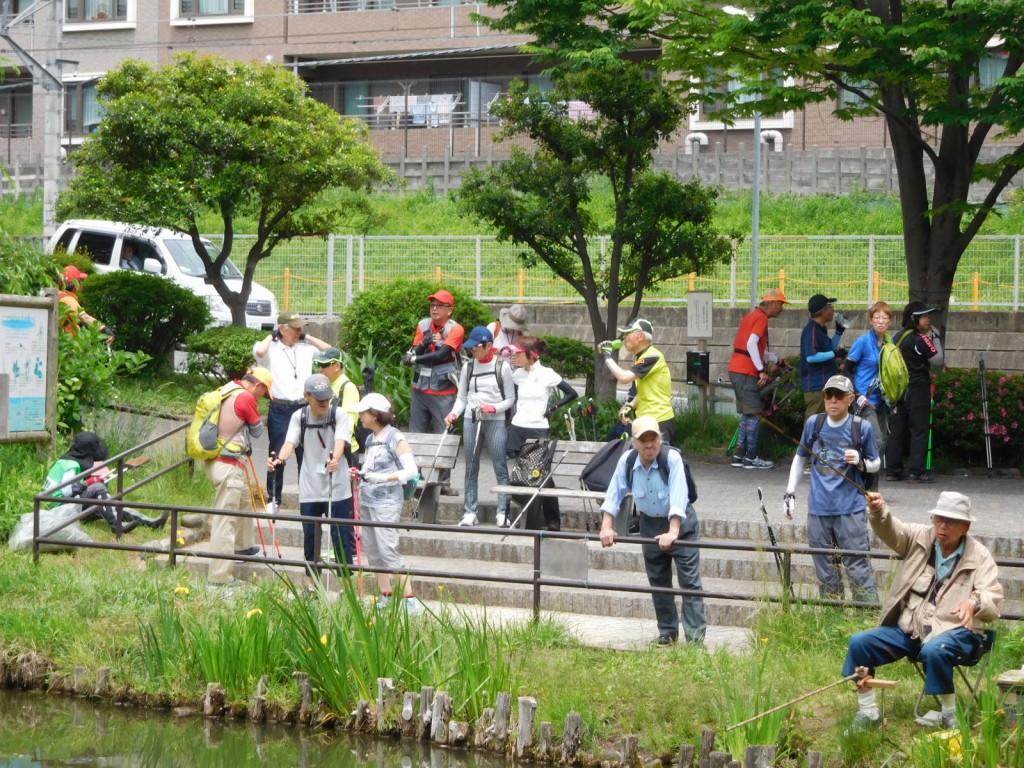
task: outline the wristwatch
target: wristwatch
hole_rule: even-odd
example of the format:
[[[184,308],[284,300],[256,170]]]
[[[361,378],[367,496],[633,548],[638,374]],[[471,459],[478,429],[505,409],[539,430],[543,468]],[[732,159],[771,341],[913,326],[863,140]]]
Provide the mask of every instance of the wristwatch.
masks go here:
[[[975,614],[981,610],[981,602],[979,598],[976,597],[971,599],[974,607]]]

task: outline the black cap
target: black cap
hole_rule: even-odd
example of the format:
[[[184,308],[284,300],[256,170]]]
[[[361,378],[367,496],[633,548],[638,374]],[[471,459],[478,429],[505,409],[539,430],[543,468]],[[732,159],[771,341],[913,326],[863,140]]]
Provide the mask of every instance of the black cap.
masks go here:
[[[829,306],[834,304],[837,302],[837,298],[831,298],[827,297],[823,294],[814,294],[808,301],[808,311],[813,316],[818,314]]]
[[[903,315],[903,323],[904,327],[916,327],[918,319],[922,316],[930,314],[938,311],[938,309],[930,306],[924,302],[920,301],[912,301],[906,305]]]

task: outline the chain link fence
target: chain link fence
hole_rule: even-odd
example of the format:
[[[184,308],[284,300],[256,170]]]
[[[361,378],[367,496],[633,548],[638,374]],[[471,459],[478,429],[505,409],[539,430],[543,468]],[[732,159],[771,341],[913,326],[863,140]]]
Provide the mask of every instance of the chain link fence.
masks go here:
[[[334,236],[324,238],[298,238],[276,248],[273,256],[259,263],[255,279],[275,293],[281,308],[313,315],[336,316],[361,290],[398,279],[426,278],[446,287],[458,286],[485,302],[583,303],[580,296],[543,264],[528,267],[520,255],[527,251],[489,236],[434,237],[364,236]],[[844,307],[866,307],[878,299],[900,306],[906,301],[908,286],[902,236],[762,236],[759,242],[758,294],[778,286],[798,302],[818,291],[837,298]],[[950,304],[960,309],[1021,309],[1021,236],[977,236],[960,262]],[[748,306],[752,279],[751,240],[736,241],[732,259],[705,275],[692,274],[671,280],[644,295],[650,305],[684,305],[689,291],[711,291],[716,306]],[[596,237],[590,242],[593,263],[600,264],[611,246],[609,237]],[[236,253],[247,252],[246,237],[237,237]]]

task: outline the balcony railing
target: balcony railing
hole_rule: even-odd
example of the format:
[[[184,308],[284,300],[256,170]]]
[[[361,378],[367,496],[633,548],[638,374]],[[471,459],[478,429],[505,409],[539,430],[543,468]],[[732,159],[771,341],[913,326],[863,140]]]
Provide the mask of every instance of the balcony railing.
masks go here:
[[[288,13],[293,14],[382,11],[399,11],[409,9],[413,9],[437,7],[449,7],[463,5],[476,5],[475,0],[468,2],[464,0],[289,0]]]

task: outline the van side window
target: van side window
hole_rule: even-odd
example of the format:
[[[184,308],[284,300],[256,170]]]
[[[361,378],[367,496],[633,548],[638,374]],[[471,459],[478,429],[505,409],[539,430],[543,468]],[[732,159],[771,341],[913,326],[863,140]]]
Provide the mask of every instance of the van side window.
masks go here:
[[[71,242],[77,230],[68,228],[61,236],[55,245],[54,250],[62,248],[66,251],[69,251]]]
[[[148,259],[155,259],[160,265],[160,272],[163,276],[167,274],[167,266],[164,258],[158,251],[152,243],[148,241],[140,241],[137,245],[138,249],[137,251],[143,263]]]
[[[101,265],[110,265],[116,239],[116,235],[83,231],[78,239],[75,252],[83,255],[87,254],[94,263]]]

